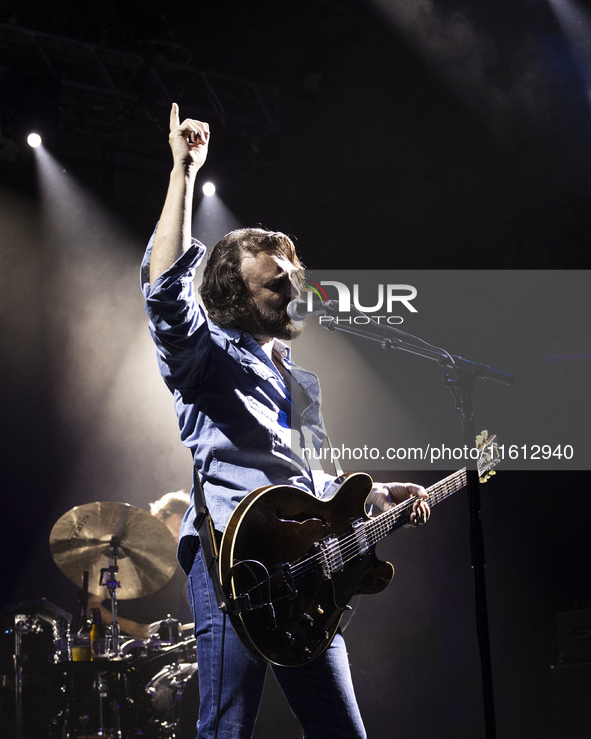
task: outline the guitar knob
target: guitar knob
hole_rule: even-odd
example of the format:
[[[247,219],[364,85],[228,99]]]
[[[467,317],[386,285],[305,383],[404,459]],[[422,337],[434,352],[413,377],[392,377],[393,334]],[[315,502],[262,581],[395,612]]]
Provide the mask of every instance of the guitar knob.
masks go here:
[[[309,614],[305,613],[300,620],[300,625],[303,627],[309,627],[313,626],[314,622],[314,620]]]
[[[283,641],[286,646],[292,646],[295,644],[296,640],[294,636],[289,632],[285,632],[283,636]]]

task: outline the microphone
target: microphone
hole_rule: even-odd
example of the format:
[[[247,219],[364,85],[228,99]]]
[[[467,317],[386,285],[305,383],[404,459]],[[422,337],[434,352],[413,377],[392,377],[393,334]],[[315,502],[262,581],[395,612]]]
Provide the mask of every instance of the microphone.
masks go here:
[[[335,312],[338,308],[338,301],[325,301],[313,300],[311,309],[308,306],[308,302],[301,299],[295,299],[290,302],[286,309],[289,317],[295,321],[303,321],[307,316],[314,315],[326,315]]]

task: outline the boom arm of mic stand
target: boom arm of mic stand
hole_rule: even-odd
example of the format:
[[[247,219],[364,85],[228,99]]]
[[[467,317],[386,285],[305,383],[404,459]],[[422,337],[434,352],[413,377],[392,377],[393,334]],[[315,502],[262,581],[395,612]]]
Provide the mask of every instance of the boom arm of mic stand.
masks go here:
[[[490,367],[484,364],[476,363],[450,353],[423,340],[394,327],[379,324],[361,311],[356,312],[369,320],[365,326],[372,326],[373,329],[377,328],[380,333],[354,324],[340,324],[337,319],[321,324],[325,329],[333,331],[337,330],[381,343],[383,349],[396,349],[421,356],[428,359],[436,361],[442,366],[456,371],[459,369],[472,373],[473,377],[496,382],[509,386],[513,384],[515,377],[510,373]]]

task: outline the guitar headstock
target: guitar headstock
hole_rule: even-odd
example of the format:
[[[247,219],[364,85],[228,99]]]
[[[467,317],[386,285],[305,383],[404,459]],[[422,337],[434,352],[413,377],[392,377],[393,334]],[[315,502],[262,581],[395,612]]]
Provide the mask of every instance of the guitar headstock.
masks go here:
[[[487,430],[483,430],[480,434],[476,436],[476,447],[479,451],[477,466],[478,467],[479,481],[482,483],[486,482],[490,476],[496,474],[494,468],[501,460],[495,435],[490,436]]]

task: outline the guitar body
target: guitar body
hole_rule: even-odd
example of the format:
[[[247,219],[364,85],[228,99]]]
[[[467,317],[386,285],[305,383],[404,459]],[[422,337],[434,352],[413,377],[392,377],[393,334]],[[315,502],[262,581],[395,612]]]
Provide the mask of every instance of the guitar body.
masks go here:
[[[219,556],[221,581],[232,600],[238,607],[238,614],[229,614],[232,624],[244,643],[253,654],[275,664],[293,666],[305,664],[321,654],[333,640],[344,610],[354,594],[379,592],[389,584],[394,574],[393,565],[378,560],[373,547],[367,547],[361,553],[346,561],[330,544],[333,538],[341,540],[349,534],[356,544],[353,523],[369,521],[365,511],[365,501],[373,484],[370,476],[363,473],[351,473],[330,500],[322,501],[299,489],[288,486],[272,486],[258,489],[246,496],[233,513],[223,537]]]
[[[229,616],[237,633],[247,648],[256,656],[278,665],[289,666],[303,665],[322,654],[336,634],[343,612],[353,595],[378,593],[391,582],[394,572],[392,564],[378,560],[375,554],[375,544],[408,522],[415,498],[411,497],[370,519],[365,512],[365,502],[374,482],[366,473],[349,473],[332,498],[324,501],[292,486],[271,486],[258,489],[246,496],[233,512],[223,537],[219,555],[220,580],[231,605]],[[486,481],[500,460],[496,438],[484,431],[477,437],[478,461],[477,466],[480,482]],[[433,507],[467,485],[467,469],[463,468],[429,487],[426,492],[429,505]]]

